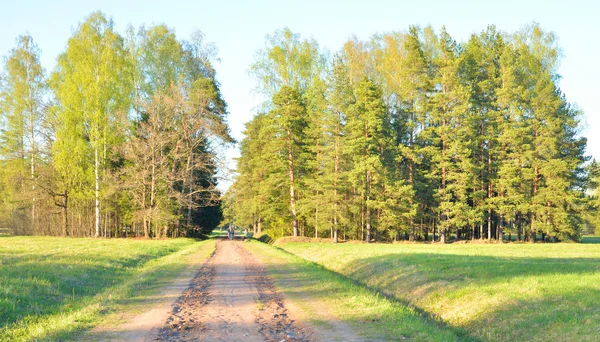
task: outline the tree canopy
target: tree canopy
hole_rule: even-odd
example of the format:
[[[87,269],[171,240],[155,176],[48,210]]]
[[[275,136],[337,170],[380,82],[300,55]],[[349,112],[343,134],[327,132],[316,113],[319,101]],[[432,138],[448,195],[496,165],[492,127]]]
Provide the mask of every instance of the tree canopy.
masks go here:
[[[197,30],[188,41],[178,39],[173,30],[164,25],[128,29],[124,37],[118,33],[112,20],[100,12],[94,12],[78,25],[59,58],[56,68],[47,79],[39,61],[39,51],[30,36],[21,36],[6,61],[0,92],[2,120],[0,161],[3,199],[0,205],[0,226],[13,228],[16,234],[48,234],[68,236],[192,236],[206,234],[220,223],[222,216],[216,175],[220,162],[216,147],[233,143],[227,123],[227,106],[221,94],[212,63],[216,53],[214,45],[206,42],[202,33]]]
[[[344,238],[370,241],[403,239],[416,240],[481,239],[578,240],[590,220],[588,211],[595,206],[589,195],[589,170],[585,154],[586,139],[579,135],[581,113],[567,101],[559,86],[557,69],[560,53],[554,34],[533,23],[512,35],[491,26],[463,42],[456,42],[445,29],[410,27],[407,31],[379,34],[364,42],[353,37],[333,56],[320,52],[317,43],[285,29],[269,36],[252,69],[259,87],[267,96],[266,110],[248,123],[238,162],[238,175],[230,191],[229,214],[238,223],[275,236],[296,235],[337,238],[338,231]]]

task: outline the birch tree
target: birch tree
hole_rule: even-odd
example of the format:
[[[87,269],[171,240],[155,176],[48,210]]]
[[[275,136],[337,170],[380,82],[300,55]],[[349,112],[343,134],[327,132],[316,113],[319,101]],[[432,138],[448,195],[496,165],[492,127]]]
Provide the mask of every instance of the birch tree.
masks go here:
[[[80,25],[68,42],[66,51],[59,56],[57,68],[54,75],[55,95],[59,103],[61,116],[70,117],[83,131],[81,138],[89,142],[88,147],[91,151],[93,178],[93,190],[95,221],[94,227],[95,237],[100,236],[102,191],[104,178],[112,152],[111,148],[118,143],[122,136],[120,132],[129,109],[131,88],[128,75],[133,71],[127,55],[122,37],[115,31],[113,22],[100,12],[94,12]],[[58,132],[56,144],[60,144],[59,137],[66,138]]]
[[[3,167],[11,175],[5,175],[4,180],[13,184],[6,184],[6,188],[11,188],[15,190],[14,196],[19,193],[28,194],[30,204],[29,231],[35,230],[36,223],[37,179],[37,167],[40,161],[42,139],[40,135],[41,124],[44,117],[44,97],[47,89],[45,76],[40,61],[40,51],[30,35],[23,35],[16,39],[17,46],[11,50],[5,61],[4,71],[0,83],[0,121],[4,121],[4,127],[0,132],[0,153],[2,157]]]

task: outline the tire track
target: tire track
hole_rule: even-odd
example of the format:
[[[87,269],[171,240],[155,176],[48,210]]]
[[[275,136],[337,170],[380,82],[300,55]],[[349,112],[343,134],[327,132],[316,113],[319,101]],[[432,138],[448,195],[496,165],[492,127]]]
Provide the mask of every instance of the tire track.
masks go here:
[[[177,300],[163,327],[158,331],[155,341],[284,341],[305,342],[310,341],[309,334],[298,326],[288,315],[281,296],[277,292],[263,265],[243,247],[243,242],[236,241],[221,240],[217,242],[215,251],[190,283],[190,285]]]

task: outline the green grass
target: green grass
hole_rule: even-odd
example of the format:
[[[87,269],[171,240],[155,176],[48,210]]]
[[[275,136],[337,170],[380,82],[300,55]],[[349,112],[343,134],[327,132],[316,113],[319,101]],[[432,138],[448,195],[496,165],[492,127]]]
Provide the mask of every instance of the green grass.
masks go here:
[[[467,331],[472,338],[487,341],[596,341],[600,335],[600,245],[586,244],[523,244],[443,245],[403,244],[389,245],[292,243],[281,247],[285,250],[389,295],[416,307],[442,320],[452,327]]]
[[[255,241],[245,244],[250,251],[261,256],[280,291],[290,298],[306,315],[308,322],[317,327],[325,329],[332,320],[339,320],[351,326],[360,336],[361,340],[387,340],[444,341],[474,340],[460,329],[449,328],[427,317],[422,313],[395,300],[389,300],[379,293],[367,289],[340,275],[272,246]],[[323,316],[323,311],[329,311],[334,317]]]
[[[132,308],[136,302],[157,291],[163,283],[183,270],[188,257],[200,253],[207,256],[212,250],[210,243],[186,239],[152,241],[148,240],[102,239],[79,239],[44,237],[0,237],[0,341],[52,341],[76,338],[78,334],[101,323],[112,313]]]

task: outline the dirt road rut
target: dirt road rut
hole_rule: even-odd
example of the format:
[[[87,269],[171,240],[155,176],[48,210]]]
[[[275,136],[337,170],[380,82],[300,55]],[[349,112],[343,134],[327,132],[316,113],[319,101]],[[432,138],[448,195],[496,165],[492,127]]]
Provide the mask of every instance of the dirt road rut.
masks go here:
[[[276,291],[264,268],[244,247],[241,241],[218,240],[214,254],[206,262],[187,288],[175,303],[164,327],[160,329],[155,340],[160,341],[310,341],[310,336],[307,330],[299,326],[289,317],[281,296]]]

